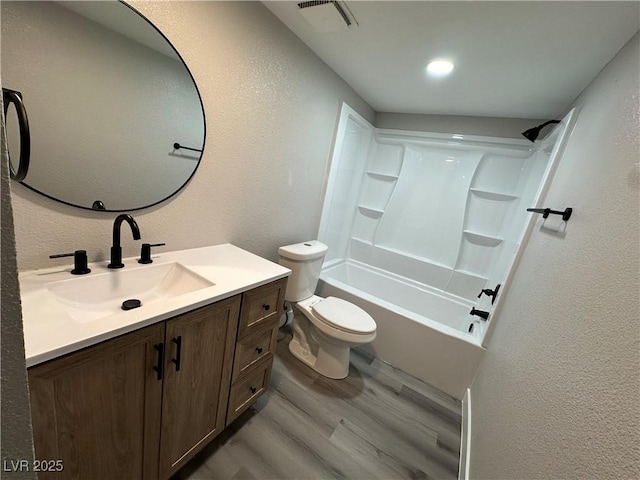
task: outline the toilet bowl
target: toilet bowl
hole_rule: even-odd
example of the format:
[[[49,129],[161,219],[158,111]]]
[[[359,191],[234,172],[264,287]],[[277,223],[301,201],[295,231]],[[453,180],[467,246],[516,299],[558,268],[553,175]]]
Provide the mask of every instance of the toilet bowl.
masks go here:
[[[347,377],[349,370],[350,347],[369,343],[376,338],[376,323],[365,311],[348,302],[334,297],[322,298],[315,295],[310,298],[294,304],[302,314],[294,317],[293,330],[293,337],[289,344],[289,350],[294,356],[308,365],[320,374],[329,378],[340,379]],[[323,311],[323,307],[328,307],[336,312],[322,315],[317,310]]]
[[[350,351],[351,347],[368,343],[376,338],[376,324],[373,318],[358,306],[344,300],[334,297],[322,298],[314,294],[327,246],[317,241],[310,241],[281,247],[278,251],[281,264],[292,270],[287,286],[285,300],[293,304],[298,311],[298,315],[294,315],[293,326],[293,336],[289,344],[289,350],[295,357],[322,375],[334,379],[341,379],[348,376]]]

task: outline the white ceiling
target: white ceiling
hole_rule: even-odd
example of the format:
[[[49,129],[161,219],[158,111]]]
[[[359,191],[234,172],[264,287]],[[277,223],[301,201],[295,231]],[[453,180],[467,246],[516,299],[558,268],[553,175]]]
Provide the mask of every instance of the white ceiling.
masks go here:
[[[350,1],[346,3],[359,25],[351,28],[318,34],[299,12],[296,1],[264,1],[265,5],[370,104],[378,112],[466,115],[519,118],[552,118],[560,115],[598,73],[640,28],[640,2],[544,1],[511,2],[457,1]],[[428,79],[423,70],[429,60],[442,57],[450,58],[457,66],[446,79]]]

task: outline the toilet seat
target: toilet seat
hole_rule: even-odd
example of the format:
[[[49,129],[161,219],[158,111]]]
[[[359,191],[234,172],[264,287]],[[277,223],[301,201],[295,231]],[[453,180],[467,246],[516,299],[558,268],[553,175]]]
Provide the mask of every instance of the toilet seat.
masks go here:
[[[361,308],[347,301],[334,297],[327,297],[312,305],[311,309],[318,319],[332,327],[345,332],[353,334],[370,334],[376,331],[376,324],[373,318]]]

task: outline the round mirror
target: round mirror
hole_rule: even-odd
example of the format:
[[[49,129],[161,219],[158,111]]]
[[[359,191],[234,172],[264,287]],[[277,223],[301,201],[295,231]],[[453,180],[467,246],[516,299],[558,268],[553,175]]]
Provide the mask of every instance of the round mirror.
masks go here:
[[[52,199],[81,208],[111,211],[130,211],[154,205],[174,195],[187,183],[197,168],[204,148],[205,126],[203,106],[193,78],[179,55],[163,35],[147,20],[126,4],[116,1],[74,1],[48,2],[1,2],[2,82],[4,87],[20,92],[27,112],[31,138],[31,160],[23,185]],[[20,152],[19,133],[15,121],[6,126],[11,159]]]

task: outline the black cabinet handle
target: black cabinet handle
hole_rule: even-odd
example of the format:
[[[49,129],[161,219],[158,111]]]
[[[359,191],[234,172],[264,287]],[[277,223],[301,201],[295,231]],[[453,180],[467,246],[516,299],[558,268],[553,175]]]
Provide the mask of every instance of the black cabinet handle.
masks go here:
[[[158,352],[157,361],[157,365],[153,365],[153,370],[157,372],[157,380],[162,380],[163,376],[164,354],[164,346],[163,342],[158,344],[154,345],[154,349]]]
[[[181,358],[182,336],[172,338],[172,342],[176,344],[176,358],[172,358],[170,361],[176,365],[175,369],[177,373],[180,370]]]
[[[257,388],[252,386],[251,388],[250,386],[250,390],[252,394],[255,394],[257,390]]]
[[[261,347],[257,347],[256,350],[257,354],[261,354],[263,352],[263,348]]]
[[[18,118],[20,139],[20,158],[17,171],[14,170],[10,160],[9,162],[11,179],[20,182],[26,177],[29,166],[30,158],[30,133],[28,119],[26,109],[23,102],[22,95],[20,92],[4,88],[2,89],[3,97],[5,118],[6,118],[10,102],[14,104]]]
[[[270,305],[268,304],[263,304],[263,308],[266,312],[267,311],[270,309]]]

